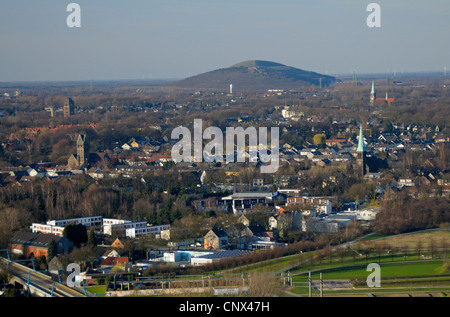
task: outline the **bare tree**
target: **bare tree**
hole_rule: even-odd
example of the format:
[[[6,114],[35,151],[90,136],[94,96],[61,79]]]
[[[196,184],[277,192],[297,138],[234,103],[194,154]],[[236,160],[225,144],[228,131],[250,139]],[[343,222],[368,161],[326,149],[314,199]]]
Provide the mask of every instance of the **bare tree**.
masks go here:
[[[420,257],[423,245],[422,244],[421,240],[419,240],[416,245],[417,256],[419,260],[420,258]]]
[[[249,291],[248,295],[252,297],[268,297],[273,296],[274,288],[274,274],[271,272],[261,272],[258,271],[250,273],[249,278]]]

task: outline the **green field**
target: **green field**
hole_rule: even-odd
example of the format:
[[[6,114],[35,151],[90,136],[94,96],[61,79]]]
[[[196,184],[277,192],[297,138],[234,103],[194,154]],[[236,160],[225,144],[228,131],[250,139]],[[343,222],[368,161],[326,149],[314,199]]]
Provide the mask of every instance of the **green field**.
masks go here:
[[[321,271],[324,282],[346,281],[351,287],[341,290],[324,290],[325,296],[365,296],[369,293],[379,296],[446,296],[450,291],[450,271],[444,266],[444,262],[439,260],[434,261],[424,260],[419,261],[388,263],[380,263],[380,287],[371,288],[367,286],[366,280],[373,271],[367,271],[367,265],[359,265],[328,268],[320,269],[311,273],[311,277],[317,287],[312,292],[312,296],[318,296],[317,284],[318,286]],[[292,277],[293,287],[289,290],[292,294],[304,296],[309,296],[308,279],[309,273],[305,272]]]
[[[388,278],[419,277],[438,276],[450,276],[450,272],[442,273],[443,261],[418,261],[416,262],[406,262],[384,263],[380,263],[380,268],[381,278]],[[324,279],[366,279],[370,272],[366,270],[367,266],[368,265],[362,264],[360,265],[343,267],[327,268],[320,270]],[[294,280],[307,278],[308,273],[303,273],[293,277]],[[312,273],[312,275],[317,277],[319,275],[318,271]]]
[[[90,294],[94,294],[98,297],[103,297],[106,292],[106,285],[102,285],[98,286],[91,286],[86,288],[87,290]]]

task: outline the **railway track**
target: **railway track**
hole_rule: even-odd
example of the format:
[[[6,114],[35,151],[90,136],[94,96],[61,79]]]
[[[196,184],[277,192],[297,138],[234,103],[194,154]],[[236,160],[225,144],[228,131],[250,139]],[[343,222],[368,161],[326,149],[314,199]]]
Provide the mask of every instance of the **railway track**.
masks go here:
[[[10,261],[4,258],[0,258],[0,264],[3,269],[7,270],[10,274],[14,276],[17,281],[24,285],[30,284],[29,285],[36,290],[35,293],[39,293],[41,296],[50,297],[85,297],[84,293],[77,290],[69,287],[63,284],[54,282],[50,277],[42,273],[38,272],[20,264]]]

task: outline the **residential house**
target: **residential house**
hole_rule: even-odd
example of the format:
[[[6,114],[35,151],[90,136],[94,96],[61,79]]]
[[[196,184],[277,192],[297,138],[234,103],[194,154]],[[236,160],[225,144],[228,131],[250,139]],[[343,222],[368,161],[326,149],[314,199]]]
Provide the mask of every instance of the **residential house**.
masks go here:
[[[116,241],[115,239],[114,241],[111,245],[112,248],[119,249],[123,249],[124,247],[124,243],[121,239],[117,238],[116,237]]]
[[[287,211],[283,209],[285,208],[280,208],[276,213],[269,218],[269,229],[271,230],[276,229],[280,230],[287,229],[288,225],[292,230],[297,230],[301,229],[301,222],[302,218],[300,213],[296,211]]]
[[[197,200],[192,202],[195,208],[199,213],[203,213],[207,211],[212,210],[216,212],[221,211],[226,211],[227,209],[227,205],[223,199],[219,197],[209,197],[211,198],[200,199],[202,200]]]
[[[207,249],[223,249],[227,247],[228,245],[228,236],[224,230],[215,228],[209,231],[204,237],[203,242],[204,240],[204,248]]]
[[[319,214],[328,214],[332,212],[332,204],[330,200],[326,198],[318,197],[289,197],[288,196],[286,206],[294,205],[309,206]]]
[[[124,269],[126,272],[129,262],[129,258],[127,257],[108,257],[101,261],[100,267],[104,272],[109,271],[115,267],[120,267]]]
[[[121,148],[126,151],[132,150],[131,149],[132,147],[128,144],[126,143],[122,145]]]
[[[119,257],[120,257],[120,255],[116,250],[112,249],[113,250],[109,249],[104,252],[104,253],[100,258],[101,260],[105,260],[106,258]]]
[[[59,272],[64,271],[64,267],[58,256],[54,256],[48,263],[48,271],[49,273],[57,275]]]

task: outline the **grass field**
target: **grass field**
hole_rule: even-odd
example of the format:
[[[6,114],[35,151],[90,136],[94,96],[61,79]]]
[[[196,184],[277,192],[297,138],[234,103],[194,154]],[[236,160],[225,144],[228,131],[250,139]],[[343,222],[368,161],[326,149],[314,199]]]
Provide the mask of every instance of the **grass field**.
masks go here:
[[[406,262],[384,263],[380,263],[380,268],[381,278],[397,278],[412,277],[445,276],[450,276],[450,271],[444,272],[442,271],[443,265],[443,261],[420,261]],[[319,271],[321,271],[324,279],[366,279],[370,273],[367,269],[367,265],[361,263],[361,265],[331,268],[327,269],[326,268],[312,273],[313,277],[318,277]],[[307,277],[307,273],[302,273],[293,277],[294,280],[305,280]]]
[[[405,247],[412,249],[417,248],[419,242],[423,248],[429,249],[431,241],[433,242],[436,248],[442,248],[445,241],[448,244],[449,244],[450,240],[450,231],[438,230],[440,231],[430,231],[415,233],[405,234],[393,236],[389,236],[377,235],[371,236],[372,239],[368,240],[363,240],[368,244],[372,244],[375,246],[382,244],[382,245],[400,248]],[[447,248],[450,247],[450,245],[447,244]]]
[[[86,288],[86,289],[89,293],[94,294],[98,297],[104,296],[104,295],[106,292],[106,285],[101,285],[99,286],[91,286]]]
[[[388,263],[380,263],[380,277],[381,287],[377,288],[368,287],[365,281],[371,272],[366,270],[367,266],[363,265],[340,267],[325,269],[311,273],[311,277],[316,285],[313,295],[317,296],[318,292],[317,287],[321,272],[324,281],[347,281],[350,288],[338,290],[329,290],[325,291],[325,296],[365,296],[369,293],[379,296],[446,296],[450,291],[450,271],[447,267],[443,267],[443,261],[423,261]],[[294,287],[289,291],[297,295],[308,296],[309,292],[308,283],[309,274],[306,272],[301,274],[296,275],[292,278]]]

